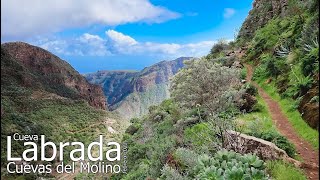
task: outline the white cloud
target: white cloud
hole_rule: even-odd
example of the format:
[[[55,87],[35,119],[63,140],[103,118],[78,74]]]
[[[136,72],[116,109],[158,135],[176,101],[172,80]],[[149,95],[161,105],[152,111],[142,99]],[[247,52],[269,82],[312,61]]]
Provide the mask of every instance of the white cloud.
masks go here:
[[[52,41],[48,39],[43,39],[45,40],[42,40],[40,44],[41,44],[41,47],[45,49],[49,49],[54,52],[61,54],[66,54],[68,53],[64,50],[67,48],[67,42],[63,40],[52,40]]]
[[[106,33],[107,36],[115,43],[119,45],[133,45],[137,44],[137,41],[131,37],[123,34],[123,33],[118,32],[113,30],[107,30]]]
[[[37,45],[54,53],[65,55],[82,56],[105,56],[112,55],[112,53],[108,50],[107,45],[107,41],[96,35],[93,35],[86,33],[77,38],[71,39],[61,39],[57,37],[53,37],[49,38],[41,39],[36,40],[33,44]]]
[[[60,31],[67,28],[74,28],[99,24],[114,26],[116,25],[135,22],[139,22],[158,23],[179,17],[180,15],[163,7],[153,5],[147,0],[89,0],[36,0],[1,0],[1,38],[29,38],[34,35],[43,34]]]
[[[79,42],[78,44],[80,48],[79,48],[80,50],[82,46],[83,47],[85,48],[81,51],[79,51],[77,52],[83,55],[84,55],[84,52],[82,51],[86,51],[87,54],[93,56],[103,56],[112,54],[105,48],[107,41],[103,39],[97,35],[93,35],[86,33],[84,34],[78,38]]]
[[[92,35],[88,33],[86,33],[82,35],[79,39],[81,42],[87,43],[94,42],[92,43],[98,42],[102,42],[103,40],[102,38],[97,35]]]
[[[73,55],[84,56],[88,55],[93,56],[124,55],[146,55],[158,57],[163,58],[174,58],[182,56],[186,56],[199,57],[207,54],[211,48],[215,43],[215,41],[202,41],[195,43],[187,43],[183,44],[175,43],[168,43],[146,42],[139,42],[133,38],[120,32],[113,30],[106,30],[106,37],[102,37],[86,33],[77,38],[66,41],[67,40],[60,40],[57,38],[50,40],[47,39],[43,40],[39,40],[33,43],[55,53],[67,55]]]
[[[231,18],[235,13],[236,12],[235,9],[231,8],[225,8],[224,11],[224,15],[223,13],[224,18]]]

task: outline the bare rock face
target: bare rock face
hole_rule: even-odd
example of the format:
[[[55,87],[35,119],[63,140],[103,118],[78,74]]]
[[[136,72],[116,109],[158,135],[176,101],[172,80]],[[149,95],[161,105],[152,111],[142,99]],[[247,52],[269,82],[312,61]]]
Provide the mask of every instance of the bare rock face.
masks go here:
[[[141,92],[145,92],[149,87],[154,85],[155,84],[160,84],[165,82],[169,82],[169,78],[170,78],[175,74],[184,66],[183,61],[191,58],[187,57],[182,57],[172,61],[162,61],[156,64],[149,67],[144,68],[139,74],[139,75],[136,79],[134,86],[135,91]]]
[[[253,36],[255,31],[260,28],[264,26],[267,22],[273,18],[278,16],[282,17],[286,15],[288,3],[288,0],[255,0],[253,3],[253,7],[246,19],[241,28],[239,32],[239,37],[241,37],[247,39],[251,39]]]
[[[111,106],[118,103],[119,102],[126,97],[126,96],[134,91],[132,84],[132,83],[139,72],[133,71],[99,71],[95,73],[85,74],[86,79],[91,83],[94,84],[98,85],[102,87],[106,98],[107,103]]]
[[[87,74],[85,76],[90,83],[102,86],[107,100],[108,106],[111,110],[117,111],[123,118],[129,119],[134,117],[138,117],[147,113],[150,106],[158,104],[169,97],[169,79],[175,74],[184,66],[184,60],[192,59],[189,57],[182,57],[171,61],[162,61],[151,66],[147,67],[140,71],[99,71],[95,73]]]
[[[300,102],[298,109],[301,114],[302,114],[302,118],[313,128],[315,129],[319,129],[319,102],[316,102],[313,98],[318,96],[319,92],[319,87],[315,87],[311,89],[305,94]]]
[[[35,89],[41,89],[45,91],[50,93],[54,93],[60,96],[73,99],[83,99],[87,101],[91,106],[102,109],[107,109],[106,104],[105,96],[104,96],[102,88],[97,85],[93,85],[88,83],[86,79],[82,76],[65,61],[61,60],[60,58],[49,52],[43,49],[26,43],[20,42],[14,42],[10,43],[5,43],[1,45],[1,51],[4,51],[5,54],[9,54],[10,58],[21,66],[25,72],[25,76],[21,76],[22,81],[21,85]]]
[[[288,158],[288,156],[285,151],[279,148],[273,143],[251,136],[246,135],[241,133],[229,130],[225,134],[226,139],[225,144],[225,148],[231,150],[233,150],[239,153],[244,154],[251,153],[255,154],[264,160],[276,160]]]

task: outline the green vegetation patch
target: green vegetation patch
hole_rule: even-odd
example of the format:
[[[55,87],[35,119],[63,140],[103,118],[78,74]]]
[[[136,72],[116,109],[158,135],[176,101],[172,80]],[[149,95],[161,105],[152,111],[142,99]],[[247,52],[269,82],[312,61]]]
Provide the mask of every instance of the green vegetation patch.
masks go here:
[[[306,180],[307,178],[302,171],[302,170],[295,167],[291,164],[286,163],[282,161],[267,161],[266,163],[266,167],[267,171],[274,179],[279,180],[286,180],[290,179],[299,180]]]

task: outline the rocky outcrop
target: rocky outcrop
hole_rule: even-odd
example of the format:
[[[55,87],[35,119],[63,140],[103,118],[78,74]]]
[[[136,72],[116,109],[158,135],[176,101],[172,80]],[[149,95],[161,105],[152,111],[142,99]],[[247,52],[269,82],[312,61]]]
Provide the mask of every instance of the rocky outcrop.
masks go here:
[[[229,130],[224,133],[224,148],[230,150],[232,150],[241,154],[247,154],[249,153],[257,155],[260,158],[264,160],[282,160],[291,164],[299,168],[306,168],[315,169],[319,168],[318,164],[312,164],[309,162],[301,162],[289,157],[285,151],[277,147],[275,144],[265,140],[237,132],[235,131]]]
[[[73,99],[84,99],[92,106],[102,109],[106,109],[106,100],[102,88],[97,85],[89,84],[86,79],[82,76],[65,61],[62,60],[53,54],[41,48],[22,42],[14,42],[10,43],[5,43],[1,45],[1,53],[6,55],[8,61],[12,61],[8,65],[15,63],[20,68],[23,73],[18,79],[22,80],[20,85],[31,88],[35,90],[43,90],[50,93],[54,93],[60,96]],[[13,71],[9,72],[10,67],[3,67],[8,73],[4,74],[7,76],[13,76]]]
[[[244,154],[251,153],[255,154],[264,160],[274,160],[283,159],[284,157],[288,157],[288,156],[285,151],[277,147],[275,144],[268,141],[251,136],[246,135],[241,133],[229,130],[225,134],[225,148],[231,150],[233,150],[239,153]]]
[[[300,102],[298,109],[301,114],[302,114],[302,118],[313,128],[315,129],[319,129],[319,103],[315,98],[319,97],[319,87],[317,86],[311,89],[305,94]]]
[[[107,102],[110,106],[112,106],[118,103],[123,99],[134,91],[133,84],[134,78],[138,76],[139,72],[133,71],[98,71],[98,72],[90,74],[85,74],[86,79],[90,82],[90,83],[99,85],[104,88],[103,89]]]
[[[121,116],[122,117],[126,119],[130,119],[134,117],[139,117],[148,113],[148,108],[153,105],[157,105],[159,104],[164,100],[169,98],[170,97],[169,90],[169,84],[167,83],[163,83],[159,84],[156,84],[150,87],[144,92],[139,92],[135,91],[132,93],[128,95],[118,103],[112,106],[110,106],[114,111],[118,112]]]
[[[255,31],[260,28],[264,26],[268,21],[275,17],[281,16],[279,17],[281,17],[285,16],[287,12],[288,0],[256,0],[253,2],[253,6],[249,13],[240,30],[238,36],[243,38],[246,39],[251,39],[253,36]]]
[[[149,106],[159,104],[165,99],[169,98],[169,90],[168,92],[170,78],[175,74],[184,66],[183,61],[191,58],[188,57],[182,57],[172,61],[162,61],[154,65],[144,68],[141,72],[133,71],[99,71],[96,73],[86,74],[85,77],[91,83],[99,85],[103,87],[107,102],[111,110],[115,110],[123,117],[128,119],[146,114]]]
[[[181,57],[177,59],[172,61],[162,61],[156,64],[149,67],[144,68],[139,74],[139,76],[135,79],[134,86],[135,91],[140,92],[145,92],[147,89],[155,84],[159,84],[167,82],[169,82],[169,80],[173,75],[177,73],[179,69],[180,69],[184,66],[183,61],[191,58],[189,57]]]

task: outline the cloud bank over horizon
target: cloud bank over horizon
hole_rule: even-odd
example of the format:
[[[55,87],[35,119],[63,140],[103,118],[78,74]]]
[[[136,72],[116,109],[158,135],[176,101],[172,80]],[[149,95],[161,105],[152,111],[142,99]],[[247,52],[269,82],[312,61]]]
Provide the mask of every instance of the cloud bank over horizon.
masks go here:
[[[163,60],[171,60],[182,56],[195,57],[201,57],[208,54],[213,45],[222,38],[230,42],[234,37],[235,32],[247,15],[250,9],[252,0],[246,0],[239,2],[213,1],[209,0],[199,1],[193,0],[183,3],[179,0],[163,1],[159,0],[47,0],[1,0],[1,43],[16,41],[20,41],[41,47],[64,59],[80,72],[91,72],[103,69],[141,69]]]
[[[41,39],[32,43],[33,44],[39,46],[52,52],[63,55],[72,56],[103,56],[126,55],[145,55],[152,56],[160,58],[176,58],[182,56],[186,56],[199,57],[204,55],[208,53],[210,49],[217,41],[202,41],[194,43],[166,43],[148,42],[150,41],[142,42],[138,41],[132,37],[116,31],[110,29],[105,32],[105,36],[101,37],[102,36],[86,33],[85,33],[78,37],[68,40],[56,37],[51,39]]]

